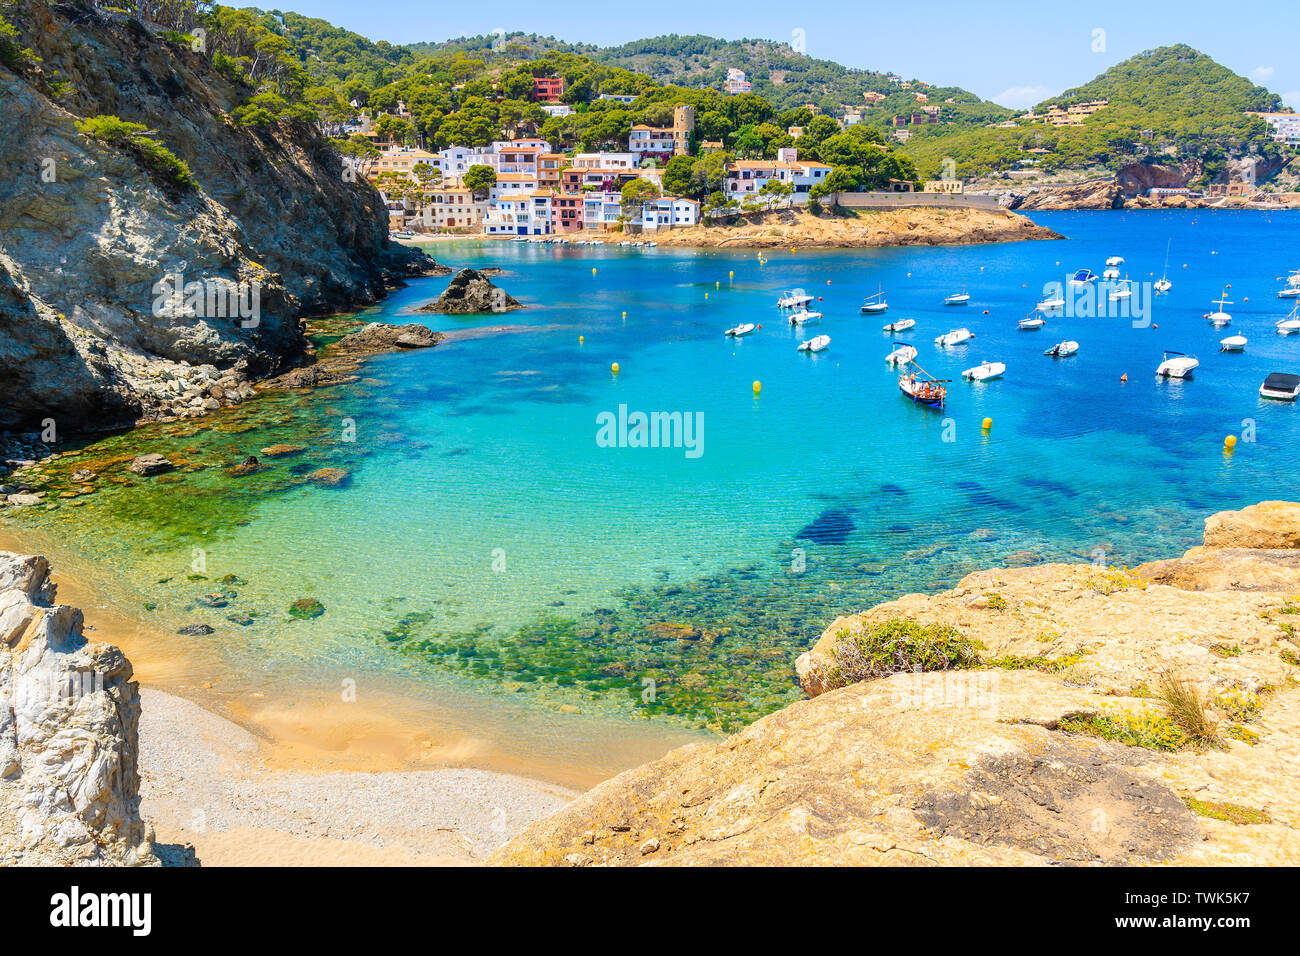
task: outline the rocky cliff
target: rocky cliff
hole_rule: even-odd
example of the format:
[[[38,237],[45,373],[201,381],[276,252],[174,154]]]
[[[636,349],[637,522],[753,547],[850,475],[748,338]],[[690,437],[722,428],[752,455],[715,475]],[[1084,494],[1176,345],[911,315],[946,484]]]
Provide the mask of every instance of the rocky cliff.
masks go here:
[[[0,552],[0,865],[152,864],[157,862],[139,812],[136,732],[141,706],[129,663],[117,647],[88,642],[82,633],[81,611],[52,603],[55,596],[45,559]]]
[[[235,124],[229,114],[255,92],[215,70],[209,55],[132,18],[80,3],[33,2],[5,10],[40,65],[0,69],[0,99],[5,105],[0,148],[0,430],[53,420],[59,432],[181,413],[196,413],[206,401],[238,400],[239,384],[285,366],[305,345],[298,320],[301,315],[335,312],[375,301],[404,275],[419,274],[433,265],[422,253],[388,243],[386,211],[378,193],[362,178],[345,174],[340,156],[312,125],[286,120],[250,130]],[[149,135],[190,166],[194,185],[171,182],[133,151],[80,133],[77,120],[108,114],[148,127]]]
[[[1300,504],[1271,502],[1208,519],[1204,545],[1181,558],[1124,570],[1080,564],[980,571],[938,596],[913,595],[835,621],[796,668],[809,696],[717,744],[688,746],[598,786],[553,817],[531,825],[493,858],[498,864],[854,864],[863,865],[1008,864],[1295,864],[1300,848],[1300,638],[1293,622],[1300,619]]]
[[[1153,197],[1146,195],[1151,188],[1188,188],[1202,177],[1204,166],[1198,159],[1177,165],[1135,163],[1124,166],[1113,177],[1056,185],[1031,186],[1006,193],[1002,198],[1008,208],[1021,211],[1136,208],[1243,207],[1248,205],[1248,197],[1208,197],[1190,198],[1179,195]],[[1282,163],[1253,158],[1229,161],[1221,177],[1224,182],[1265,182],[1282,168]],[[1270,201],[1294,205],[1294,200],[1285,194],[1269,196]]]

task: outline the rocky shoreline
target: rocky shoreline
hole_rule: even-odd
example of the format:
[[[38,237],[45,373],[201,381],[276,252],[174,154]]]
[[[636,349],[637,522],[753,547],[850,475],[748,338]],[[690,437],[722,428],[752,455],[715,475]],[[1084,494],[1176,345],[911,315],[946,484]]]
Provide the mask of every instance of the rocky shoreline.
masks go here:
[[[658,246],[688,248],[869,248],[896,246],[966,244],[1063,238],[1058,233],[1037,225],[1024,216],[1001,209],[906,207],[888,210],[841,210],[840,214],[816,216],[804,210],[791,209],[743,215],[727,225],[705,225],[676,229],[654,236]]]
[[[835,621],[795,666],[808,698],[770,715],[716,745],[691,745],[599,785],[553,817],[534,823],[491,859],[497,865],[1295,865],[1300,855],[1300,651],[1300,603],[1300,503],[1269,502],[1208,518],[1204,545],[1177,559],[1126,569],[1060,564],[976,572],[940,595],[911,595]]]

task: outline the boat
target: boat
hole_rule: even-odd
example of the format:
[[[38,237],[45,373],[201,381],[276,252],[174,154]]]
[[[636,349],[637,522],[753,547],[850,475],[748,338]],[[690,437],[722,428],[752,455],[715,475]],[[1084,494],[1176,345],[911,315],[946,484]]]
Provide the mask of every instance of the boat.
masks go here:
[[[1269,374],[1261,385],[1259,392],[1260,397],[1265,398],[1286,401],[1295,401],[1300,394],[1300,375],[1285,373],[1275,372]]]
[[[777,306],[780,308],[800,308],[807,305],[813,301],[813,296],[798,292],[784,291],[778,299]]]
[[[1275,323],[1279,333],[1285,335],[1300,331],[1300,304],[1298,304],[1286,318]]]
[[[1072,340],[1067,340],[1056,344],[1042,353],[1047,356],[1056,357],[1066,357],[1076,354],[1079,348],[1079,342]]]
[[[1223,291],[1219,300],[1214,300],[1218,306],[1218,310],[1212,313],[1206,315],[1206,317],[1211,323],[1217,327],[1225,326],[1231,323],[1231,316],[1222,309],[1225,304],[1232,304],[1231,301],[1226,299],[1227,290],[1231,286],[1226,286]]]
[[[1132,293],[1130,280],[1127,277],[1117,283],[1115,289],[1110,292],[1108,297],[1110,301],[1118,301],[1131,298]]]
[[[962,372],[963,378],[973,381],[987,381],[1001,377],[1006,368],[1005,364],[1000,362],[990,362],[986,360],[979,365],[966,370]]]
[[[883,289],[876,294],[867,298],[861,307],[860,311],[865,314],[882,313],[888,310],[888,305],[884,297]]]
[[[1052,298],[1043,300],[1036,305],[1036,311],[1045,312],[1052,312],[1062,310],[1065,305],[1065,300],[1059,296]]]
[[[1172,285],[1171,281],[1167,278],[1168,268],[1169,253],[1172,241],[1171,237],[1167,243],[1166,258],[1163,272],[1161,278],[1155,282],[1153,287],[1157,293],[1163,293],[1171,289]]]
[[[806,309],[801,309],[800,311],[790,315],[789,320],[790,324],[795,325],[814,324],[820,321],[824,316],[821,312],[810,311]]]
[[[1123,256],[1111,256],[1106,261],[1106,265],[1110,267],[1116,267],[1124,264],[1125,260]]]
[[[974,337],[974,333],[965,328],[948,331],[949,332],[935,338],[934,342],[937,347],[947,347],[965,343]]]
[[[950,295],[945,298],[944,302],[945,306],[958,306],[968,304],[970,300],[970,295],[966,293],[964,281],[961,293]]]
[[[1105,280],[1117,280],[1120,276],[1119,266],[1124,265],[1124,257],[1114,256],[1106,259],[1106,267],[1101,278]]]
[[[1289,274],[1284,287],[1278,293],[1278,298],[1289,299],[1300,298],[1300,270],[1295,270]]]
[[[916,358],[918,351],[916,348],[910,345],[900,343],[886,356],[885,360],[888,364],[895,365],[906,365]]]
[[[1243,335],[1238,334],[1226,337],[1220,341],[1221,351],[1228,352],[1242,352],[1247,344],[1247,338]]]
[[[1021,330],[1034,330],[1039,329],[1045,326],[1046,320],[1038,315],[1032,313],[1019,321],[1018,325]]]
[[[754,323],[744,323],[725,331],[724,335],[732,337],[740,337],[748,334],[754,331],[756,327]]]
[[[890,323],[883,327],[883,331],[890,332],[898,332],[907,330],[913,328],[916,324],[915,320],[909,318]]]
[[[829,346],[831,340],[829,335],[819,335],[811,339],[801,343],[797,346],[797,350],[812,353],[820,352]]]
[[[1183,353],[1174,351],[1166,351],[1156,373],[1157,377],[1176,378],[1190,378],[1194,369],[1198,367],[1199,361],[1194,357],[1188,356]]]
[[[946,398],[946,385],[948,380],[935,379],[913,362],[912,366],[914,370],[901,375],[898,384],[901,392],[914,402],[928,407],[942,409]]]
[[[1098,278],[1091,270],[1085,269],[1079,269],[1069,280],[1069,285],[1077,287],[1084,287],[1091,283],[1096,282]]]

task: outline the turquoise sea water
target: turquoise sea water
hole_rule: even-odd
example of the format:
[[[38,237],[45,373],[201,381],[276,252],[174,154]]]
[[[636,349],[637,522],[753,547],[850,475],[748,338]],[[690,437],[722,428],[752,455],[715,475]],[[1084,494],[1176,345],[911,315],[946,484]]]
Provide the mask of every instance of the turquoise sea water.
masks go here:
[[[353,474],[343,488],[297,487],[250,497],[217,469],[196,469],[177,483],[102,490],[71,507],[31,516],[119,566],[167,622],[206,621],[247,660],[275,668],[341,659],[375,668],[414,667],[430,682],[453,681],[474,689],[533,688],[540,707],[566,704],[730,728],[797,696],[791,663],[835,617],[912,590],[939,590],[976,568],[1045,560],[1100,560],[1116,566],[1169,555],[1197,542],[1205,515],[1265,498],[1296,497],[1297,408],[1256,397],[1268,371],[1300,371],[1300,335],[1279,337],[1272,327],[1290,308],[1276,297],[1279,277],[1300,266],[1300,215],[1202,212],[1036,214],[1033,219],[1069,237],[1061,242],[841,251],[701,252],[463,242],[432,249],[449,266],[503,266],[495,281],[528,307],[503,316],[417,316],[454,336],[436,349],[370,360],[365,383],[315,391],[275,431],[193,436],[179,445],[219,442],[234,459],[278,439],[336,448]],[[1120,254],[1133,281],[1159,277],[1170,237],[1172,291],[1153,302],[1153,328],[1135,328],[1129,318],[1056,318],[1034,333],[1016,329],[1047,283]],[[953,381],[943,413],[911,405],[883,360],[893,344],[880,325],[907,316],[918,326],[896,338],[917,345],[924,369],[947,379],[985,359],[1007,363],[1004,379],[982,384]],[[597,416],[628,411],[681,412],[703,422],[698,457],[681,448],[601,447]],[[417,280],[364,317],[379,321],[414,321],[405,311],[438,295],[446,279]],[[820,325],[795,333],[773,303],[791,287],[819,296]],[[238,576],[224,609],[194,603],[213,584],[186,577],[195,547],[203,548],[209,574]],[[197,526],[145,505],[161,496],[184,512],[187,495],[227,499]],[[1198,354],[1202,364],[1191,381],[1156,381],[1163,349]],[[1233,325],[1218,331],[1202,317],[1229,282]],[[315,596],[328,610],[315,621],[293,621],[284,609],[301,596]],[[977,333],[973,343],[939,352],[932,338],[960,325]],[[860,316],[858,305],[882,286],[892,307],[886,316]],[[795,352],[797,341],[824,332],[832,347],[813,357]],[[1063,338],[1081,342],[1077,356],[1055,361],[1041,352]],[[1219,353],[1218,339],[1237,332],[1250,338],[1245,354]],[[736,342],[722,330],[748,320],[763,329]],[[963,309],[941,305],[963,282],[973,301]],[[231,624],[229,611],[253,614],[253,624]],[[1248,437],[1226,456],[1226,434]],[[348,418],[357,440],[342,442]]]

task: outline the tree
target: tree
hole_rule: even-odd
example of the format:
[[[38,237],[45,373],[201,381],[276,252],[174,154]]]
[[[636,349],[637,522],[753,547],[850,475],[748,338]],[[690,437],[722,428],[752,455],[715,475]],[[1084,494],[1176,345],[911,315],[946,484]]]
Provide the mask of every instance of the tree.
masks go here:
[[[495,170],[487,165],[476,164],[470,166],[464,175],[462,181],[464,187],[471,190],[476,198],[484,198],[492,186],[496,184],[497,178]]]
[[[620,203],[624,216],[631,220],[636,219],[640,214],[646,202],[660,197],[660,190],[650,179],[638,178],[625,183],[620,192]]]
[[[697,198],[693,185],[693,171],[698,162],[696,158],[682,155],[672,157],[666,165],[662,179],[663,187],[666,194],[672,196]]]

